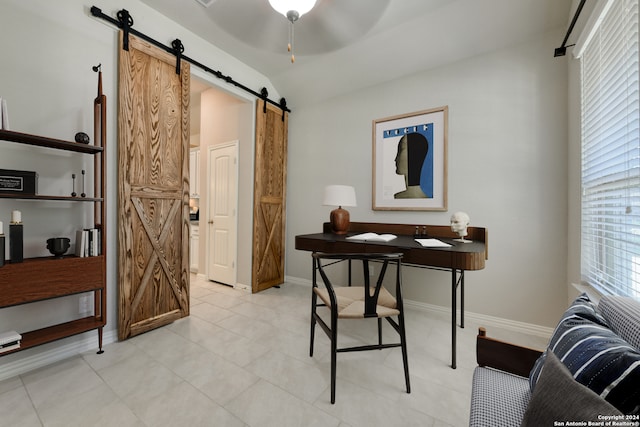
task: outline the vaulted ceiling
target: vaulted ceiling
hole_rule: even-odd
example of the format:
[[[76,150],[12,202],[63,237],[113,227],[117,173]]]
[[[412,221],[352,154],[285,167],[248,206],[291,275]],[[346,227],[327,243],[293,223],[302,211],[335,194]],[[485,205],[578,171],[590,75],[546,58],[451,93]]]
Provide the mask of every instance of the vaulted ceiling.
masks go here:
[[[195,0],[141,0],[146,4],[267,76],[282,96],[286,97],[290,106],[329,98],[346,92],[371,86],[501,48],[522,43],[550,30],[562,29],[563,35],[570,19],[571,0],[318,0],[315,8],[295,24],[294,36],[296,61],[292,64],[287,53],[288,21],[270,7],[267,0],[202,0],[208,7]],[[224,64],[207,64],[225,73]]]

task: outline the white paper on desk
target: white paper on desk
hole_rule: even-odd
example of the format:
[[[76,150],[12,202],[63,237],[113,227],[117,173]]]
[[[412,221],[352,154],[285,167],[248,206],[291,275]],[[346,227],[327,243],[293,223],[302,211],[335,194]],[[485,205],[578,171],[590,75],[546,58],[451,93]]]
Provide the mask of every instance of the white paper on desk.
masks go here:
[[[440,240],[431,238],[432,239],[415,239],[415,241],[419,243],[421,246],[426,247],[449,247],[453,246],[449,244],[441,241]]]

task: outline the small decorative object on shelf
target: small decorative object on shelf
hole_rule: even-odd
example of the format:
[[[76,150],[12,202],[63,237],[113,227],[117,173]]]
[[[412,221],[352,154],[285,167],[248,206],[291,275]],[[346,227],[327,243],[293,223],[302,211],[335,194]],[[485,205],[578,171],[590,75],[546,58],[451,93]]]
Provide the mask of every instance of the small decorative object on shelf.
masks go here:
[[[0,221],[0,267],[4,266],[5,258],[5,237],[3,227],[3,223],[4,222]]]
[[[75,182],[76,174],[72,174],[72,180],[73,182],[72,187],[72,191],[71,196],[76,198],[77,194],[75,191]]]
[[[37,191],[37,180],[38,176],[36,172],[15,170],[0,169],[0,192],[15,195],[19,194],[28,195],[35,195]]]
[[[86,197],[86,194],[84,190],[85,186],[85,172],[84,168],[81,172],[82,176],[82,190],[81,197]]]
[[[47,241],[47,248],[51,254],[57,258],[61,258],[66,253],[70,246],[70,239],[65,237],[56,237],[54,238],[49,238]]]
[[[12,263],[19,263],[23,262],[23,226],[21,218],[21,212],[15,209],[12,213],[12,217],[10,225],[10,259]]]
[[[89,144],[90,140],[90,138],[86,133],[82,132],[79,132],[75,134],[75,141],[79,143],[88,144]]]

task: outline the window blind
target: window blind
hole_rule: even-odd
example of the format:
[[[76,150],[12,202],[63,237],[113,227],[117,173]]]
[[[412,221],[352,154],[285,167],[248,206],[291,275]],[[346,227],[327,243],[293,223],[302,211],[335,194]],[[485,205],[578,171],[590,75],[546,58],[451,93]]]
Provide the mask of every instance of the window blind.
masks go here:
[[[638,0],[615,0],[603,13],[581,54],[581,70],[582,104],[581,108],[582,152],[582,238],[581,267],[583,280],[604,293],[640,297],[640,151],[639,130],[640,114],[639,101]]]

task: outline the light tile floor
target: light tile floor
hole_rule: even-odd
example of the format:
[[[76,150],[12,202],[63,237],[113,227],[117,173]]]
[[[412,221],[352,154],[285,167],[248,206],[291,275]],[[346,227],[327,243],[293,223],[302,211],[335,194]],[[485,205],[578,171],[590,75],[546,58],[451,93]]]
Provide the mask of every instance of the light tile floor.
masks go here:
[[[405,392],[400,349],[338,354],[336,404],[330,405],[329,340],[317,327],[314,358],[309,357],[310,288],[289,283],[254,295],[191,275],[191,316],[164,327],[125,341],[107,345],[102,356],[91,352],[0,382],[0,426],[217,426],[305,426],[468,426],[471,380],[475,362],[475,337],[478,325],[468,321],[465,329],[458,329],[458,369],[450,369],[450,325],[448,316],[407,308],[406,313],[412,393]],[[376,322],[355,320],[342,323],[339,337],[340,345],[376,339]],[[544,346],[544,339],[491,328],[491,335],[539,348]],[[387,324],[384,332],[391,340],[395,334]]]

